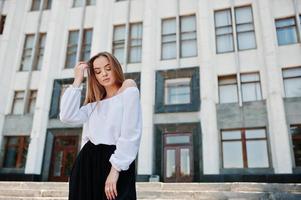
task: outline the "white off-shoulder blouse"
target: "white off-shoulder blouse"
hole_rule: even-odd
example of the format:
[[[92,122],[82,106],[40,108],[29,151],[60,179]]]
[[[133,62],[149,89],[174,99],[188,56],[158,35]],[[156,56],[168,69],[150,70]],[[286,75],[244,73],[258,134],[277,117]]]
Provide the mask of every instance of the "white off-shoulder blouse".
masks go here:
[[[90,103],[80,107],[80,104],[82,85],[78,87],[70,85],[65,91],[61,98],[59,118],[64,123],[72,125],[83,124],[82,140],[81,149],[89,139],[94,145],[101,144],[116,145],[116,149],[109,159],[113,167],[119,171],[128,169],[130,164],[134,161],[137,155],[140,144],[142,129],[142,113],[139,91],[137,87],[126,87],[123,91],[112,97],[98,101],[98,105],[96,102]]]

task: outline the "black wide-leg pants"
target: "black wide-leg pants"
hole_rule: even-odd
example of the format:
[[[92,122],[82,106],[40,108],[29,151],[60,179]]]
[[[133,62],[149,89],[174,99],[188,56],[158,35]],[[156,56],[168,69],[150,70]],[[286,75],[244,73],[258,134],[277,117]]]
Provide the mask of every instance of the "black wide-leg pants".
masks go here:
[[[89,141],[82,147],[74,163],[70,174],[69,181],[69,200],[107,200],[104,190],[106,180],[111,168],[111,164],[109,161],[110,157],[113,153],[116,148],[116,145],[111,145],[101,144],[95,145]],[[117,183],[117,192],[118,194],[115,200],[136,200],[135,171],[135,160],[130,165],[128,170],[124,171],[120,171],[119,176]]]

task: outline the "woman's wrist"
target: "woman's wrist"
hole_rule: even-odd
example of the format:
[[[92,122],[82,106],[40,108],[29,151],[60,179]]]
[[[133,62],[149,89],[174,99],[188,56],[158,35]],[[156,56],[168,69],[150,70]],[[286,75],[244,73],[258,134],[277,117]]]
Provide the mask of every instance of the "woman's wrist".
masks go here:
[[[113,165],[111,168],[111,172],[112,171],[116,173],[119,173],[121,171],[118,171]]]
[[[75,87],[79,87],[81,83],[81,81],[75,80],[74,81],[72,85]]]

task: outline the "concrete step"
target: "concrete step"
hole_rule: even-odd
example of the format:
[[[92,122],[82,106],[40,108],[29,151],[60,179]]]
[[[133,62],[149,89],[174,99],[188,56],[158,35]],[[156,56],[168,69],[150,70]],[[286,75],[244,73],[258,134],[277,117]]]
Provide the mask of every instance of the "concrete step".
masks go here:
[[[157,182],[159,183],[147,182],[139,182],[136,184],[137,190],[183,190],[188,191],[186,190],[195,191],[277,191],[292,192],[296,192],[301,191],[301,184],[289,184],[267,183],[243,183],[239,182],[229,183],[165,183]],[[7,190],[10,189],[28,189],[61,190],[68,190],[68,183],[64,182],[8,182],[0,181],[0,190],[3,189]]]
[[[186,200],[184,199],[198,200],[209,199],[216,200],[233,199],[231,200],[248,199],[259,199],[276,200],[280,199],[287,200],[294,200],[301,199],[301,184],[253,183],[173,183],[148,182],[137,182],[137,195],[139,200],[161,200]],[[66,182],[8,182],[0,182],[0,200],[18,200],[22,199],[27,200],[66,200],[68,195],[68,183]]]
[[[3,196],[5,197],[0,196],[0,200],[68,200],[68,197],[41,197],[43,198],[39,197],[11,197]]]
[[[0,181],[0,189],[4,189],[3,188],[7,189],[11,188],[18,189],[55,189],[68,190],[68,183],[66,182],[27,182],[9,181]]]
[[[17,196],[26,197],[66,197],[68,194],[68,190],[63,190],[45,189],[0,189],[0,196],[4,196],[19,197]]]

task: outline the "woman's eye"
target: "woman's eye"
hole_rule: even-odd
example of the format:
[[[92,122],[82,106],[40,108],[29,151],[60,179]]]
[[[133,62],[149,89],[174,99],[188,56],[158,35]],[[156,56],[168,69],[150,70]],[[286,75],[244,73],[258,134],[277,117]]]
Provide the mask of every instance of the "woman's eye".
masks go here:
[[[97,72],[95,71],[96,74],[100,74],[100,72]]]

